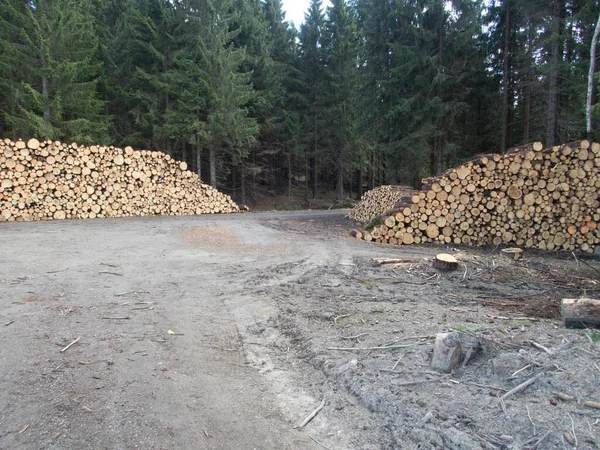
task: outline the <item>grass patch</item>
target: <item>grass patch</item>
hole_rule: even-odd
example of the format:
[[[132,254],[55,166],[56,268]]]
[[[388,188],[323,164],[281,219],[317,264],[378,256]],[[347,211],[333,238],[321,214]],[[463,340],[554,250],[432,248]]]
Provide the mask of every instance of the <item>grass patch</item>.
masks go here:
[[[595,343],[599,343],[600,341],[600,331],[596,330],[589,330],[588,332],[591,340]]]
[[[459,331],[470,333],[476,333],[480,332],[485,331],[485,327],[478,325],[469,325],[459,324],[454,327],[454,328]]]
[[[371,230],[374,228],[383,224],[383,220],[381,215],[377,215],[377,216],[367,223],[366,223],[364,228],[367,230]]]

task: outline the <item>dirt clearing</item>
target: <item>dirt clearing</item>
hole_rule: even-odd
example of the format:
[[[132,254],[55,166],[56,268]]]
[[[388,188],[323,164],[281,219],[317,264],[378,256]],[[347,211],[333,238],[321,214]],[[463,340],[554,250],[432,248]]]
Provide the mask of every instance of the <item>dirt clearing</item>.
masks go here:
[[[520,261],[510,261],[496,250],[462,247],[449,250],[462,262],[458,272],[443,273],[431,268],[430,260],[441,248],[433,246],[390,247],[345,238],[350,225],[340,212],[328,212],[2,224],[0,231],[0,448],[287,449],[311,448],[360,449],[600,448],[600,410],[584,406],[584,401],[600,402],[600,334],[594,330],[566,330],[559,321],[558,303],[562,297],[599,296],[599,263],[592,260],[530,252]],[[465,366],[446,376],[433,372],[429,366],[436,333],[459,329],[487,343]],[[505,392],[536,376],[534,384],[502,401]],[[373,257],[403,258],[403,264],[375,266]],[[303,429],[298,427],[325,399],[323,407]]]

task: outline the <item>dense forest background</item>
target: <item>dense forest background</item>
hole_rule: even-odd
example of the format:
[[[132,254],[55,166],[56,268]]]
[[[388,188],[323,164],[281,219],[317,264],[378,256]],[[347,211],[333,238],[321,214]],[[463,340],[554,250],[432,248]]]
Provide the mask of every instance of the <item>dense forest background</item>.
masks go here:
[[[161,150],[187,162],[203,180],[219,187],[243,203],[254,200],[259,192],[301,194],[307,199],[334,192],[339,201],[381,184],[418,184],[422,177],[438,173],[477,153],[501,152],[513,146],[541,139],[548,146],[586,136],[585,111],[591,40],[600,9],[598,0],[333,0],[325,11],[320,0],[314,0],[299,32],[285,20],[280,0],[0,0],[0,136],[31,137]]]

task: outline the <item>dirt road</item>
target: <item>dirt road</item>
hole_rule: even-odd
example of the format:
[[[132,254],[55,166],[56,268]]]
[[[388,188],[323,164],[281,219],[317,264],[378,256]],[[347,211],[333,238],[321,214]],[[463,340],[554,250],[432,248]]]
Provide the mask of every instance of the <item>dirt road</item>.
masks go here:
[[[441,276],[422,263],[440,250],[434,247],[392,248],[348,240],[342,212],[75,221],[1,224],[0,232],[0,449],[307,449],[328,447],[332,449],[425,448],[484,448],[484,442],[511,445],[533,437],[548,445],[560,442],[566,409],[557,414],[540,404],[547,391],[540,391],[535,409],[509,405],[505,418],[486,387],[475,389],[469,381],[506,390],[511,383],[507,376],[534,360],[517,378],[534,374],[539,366],[546,369],[552,389],[569,390],[585,400],[596,400],[600,374],[589,368],[598,363],[598,347],[585,332],[562,330],[556,318],[556,302],[559,296],[597,288],[593,270],[584,265],[533,256],[525,280],[522,267],[504,261],[492,268],[485,254],[475,252],[465,272]],[[547,354],[524,355],[522,360],[507,351],[479,359],[473,368],[454,375],[453,382],[436,378],[426,370],[432,335],[459,321],[472,332],[495,333],[499,329],[516,343],[535,338],[576,356],[546,362]],[[597,449],[598,422],[593,415],[572,415],[579,442]],[[371,257],[400,255],[416,263],[400,273],[372,267]],[[416,346],[397,352],[359,350],[408,341]],[[326,406],[304,429],[294,428],[326,398]],[[428,411],[434,412],[428,425],[415,426]],[[557,266],[573,278],[558,283]],[[424,377],[437,387],[418,389]],[[403,372],[418,383],[407,389]],[[533,415],[539,426],[532,430],[526,414]],[[543,298],[542,303],[516,300]]]

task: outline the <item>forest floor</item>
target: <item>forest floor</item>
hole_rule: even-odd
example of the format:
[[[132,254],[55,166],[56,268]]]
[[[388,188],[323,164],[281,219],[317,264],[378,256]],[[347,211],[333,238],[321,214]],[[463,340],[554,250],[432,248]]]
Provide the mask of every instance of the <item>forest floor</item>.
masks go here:
[[[1,224],[0,233],[0,449],[190,449],[451,449],[600,448],[600,411],[582,406],[584,401],[600,401],[600,332],[563,328],[557,306],[562,297],[598,296],[600,290],[599,261],[577,257],[526,251],[523,259],[515,262],[499,255],[498,249],[446,248],[461,260],[459,271],[442,273],[432,268],[430,259],[443,248],[434,246],[392,247],[357,241],[346,236],[352,225],[341,211],[162,218],[148,218]],[[476,336],[490,345],[449,376],[433,372],[429,366],[436,334],[456,329]],[[527,389],[501,402],[500,395],[538,374],[543,374]],[[378,257],[403,258],[403,264],[376,266],[372,259]],[[325,400],[316,417],[301,429],[300,423]],[[555,399],[556,391],[570,395],[572,400]],[[547,348],[547,352],[531,345],[533,341]]]

